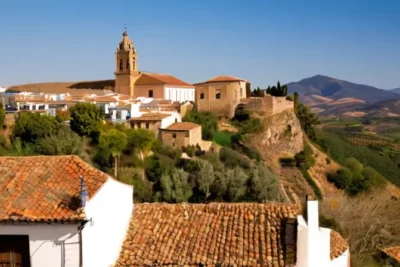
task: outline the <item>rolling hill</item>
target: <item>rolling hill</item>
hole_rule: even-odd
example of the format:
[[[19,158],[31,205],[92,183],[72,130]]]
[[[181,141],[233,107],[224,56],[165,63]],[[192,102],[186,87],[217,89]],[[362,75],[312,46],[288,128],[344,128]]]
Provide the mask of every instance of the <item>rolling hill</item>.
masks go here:
[[[368,103],[374,103],[391,99],[399,98],[399,95],[393,92],[366,85],[358,84],[321,75],[317,75],[312,77],[304,79],[298,82],[287,83],[289,93],[298,92],[301,96],[308,97],[314,95],[316,95],[335,100],[343,98],[353,98],[362,100]]]
[[[390,108],[393,108],[394,104],[389,104],[395,100],[400,100],[400,89],[398,94],[390,90],[385,90],[366,85],[358,84],[326,76],[317,75],[312,77],[304,79],[298,82],[294,82],[287,84],[289,93],[299,92],[300,97],[300,101],[310,106],[314,112],[325,115],[362,114],[368,114],[372,112],[375,114],[386,114],[390,113],[385,105],[391,105]]]
[[[400,94],[400,87],[398,88],[397,88],[389,90],[390,91],[395,93]]]

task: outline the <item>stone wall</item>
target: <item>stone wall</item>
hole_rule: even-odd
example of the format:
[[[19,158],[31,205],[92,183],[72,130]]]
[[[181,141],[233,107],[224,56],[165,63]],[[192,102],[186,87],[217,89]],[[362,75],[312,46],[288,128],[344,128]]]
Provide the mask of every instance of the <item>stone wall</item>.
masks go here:
[[[197,144],[201,145],[202,143],[202,134],[201,127],[198,127],[193,129],[184,131],[182,130],[161,130],[161,139],[164,144],[167,145],[180,148],[185,147],[189,145],[197,145]]]
[[[286,97],[275,97],[267,95],[263,97],[251,97],[246,99],[242,99],[240,105],[239,103],[238,108],[250,111],[260,112],[260,111],[268,115],[273,115],[281,112],[287,110],[294,110],[294,102],[292,101],[286,100]]]

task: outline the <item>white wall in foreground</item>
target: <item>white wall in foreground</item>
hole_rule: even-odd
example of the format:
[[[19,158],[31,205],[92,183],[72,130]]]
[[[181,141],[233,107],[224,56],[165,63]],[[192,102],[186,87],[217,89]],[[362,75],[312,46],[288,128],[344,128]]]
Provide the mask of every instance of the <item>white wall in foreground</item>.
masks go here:
[[[109,178],[95,195],[88,202],[85,209],[86,215],[89,220],[82,232],[83,250],[83,267],[107,267],[115,263],[117,259],[129,225],[130,218],[132,214],[133,206],[133,190],[132,186],[121,183],[111,178]]]
[[[29,235],[29,240],[31,263],[31,267],[79,267],[79,240],[78,229],[79,225],[75,224],[68,225],[68,224],[38,224],[34,225],[0,225],[0,235]],[[61,265],[63,260],[66,265]]]

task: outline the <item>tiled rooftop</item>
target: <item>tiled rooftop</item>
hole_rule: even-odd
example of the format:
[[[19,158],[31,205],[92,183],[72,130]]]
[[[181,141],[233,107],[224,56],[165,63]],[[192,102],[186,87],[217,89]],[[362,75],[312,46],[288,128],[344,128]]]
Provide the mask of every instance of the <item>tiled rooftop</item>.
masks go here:
[[[176,131],[183,130],[191,130],[202,126],[199,125],[194,123],[188,122],[177,122],[172,124],[165,129],[170,130],[178,130]]]
[[[171,75],[166,74],[152,73],[146,72],[141,74],[150,77],[159,81],[163,84],[171,85],[175,85],[185,87],[193,87],[193,85],[183,81]],[[143,79],[141,79],[139,78],[135,84],[138,84],[143,85],[147,83],[142,83]]]
[[[349,247],[348,243],[341,237],[341,235],[333,230],[331,230],[330,239],[330,254],[331,260],[336,258],[343,254]]]
[[[128,120],[131,121],[159,121],[172,115],[164,113],[159,113],[153,112],[155,113],[150,112],[149,113],[145,113],[143,114],[139,117],[133,117]]]
[[[300,211],[300,206],[288,204],[222,203],[200,204],[157,204],[136,204],[133,213],[127,234],[118,260],[115,266],[208,266],[212,267],[219,266],[285,266],[281,232],[283,225],[282,221],[287,218],[294,218]]]
[[[204,82],[199,83],[199,84],[203,83],[207,83],[222,82],[231,82],[240,81],[244,81],[246,82],[247,80],[231,76],[217,76]]]
[[[79,176],[83,174],[86,187],[89,194],[89,198],[95,194],[108,178],[108,175],[92,167],[76,156],[35,156],[31,157],[0,157],[0,222],[65,222],[82,220],[84,215],[80,203],[80,180]]]
[[[392,247],[389,247],[381,250],[385,253],[390,257],[396,260],[400,263],[400,246],[396,246]]]

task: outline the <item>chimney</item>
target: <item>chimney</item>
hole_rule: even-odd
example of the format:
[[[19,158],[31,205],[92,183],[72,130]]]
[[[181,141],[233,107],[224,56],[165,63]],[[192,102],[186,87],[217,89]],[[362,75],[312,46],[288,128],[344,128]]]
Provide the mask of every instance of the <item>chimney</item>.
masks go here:
[[[313,197],[311,195],[307,195],[306,200],[307,232],[307,249],[308,267],[316,267],[321,266],[320,249],[321,249],[320,245],[321,239],[320,237],[319,220],[318,201]]]
[[[81,207],[85,207],[89,196],[88,191],[87,192],[86,188],[83,175],[80,175],[80,193]]]

